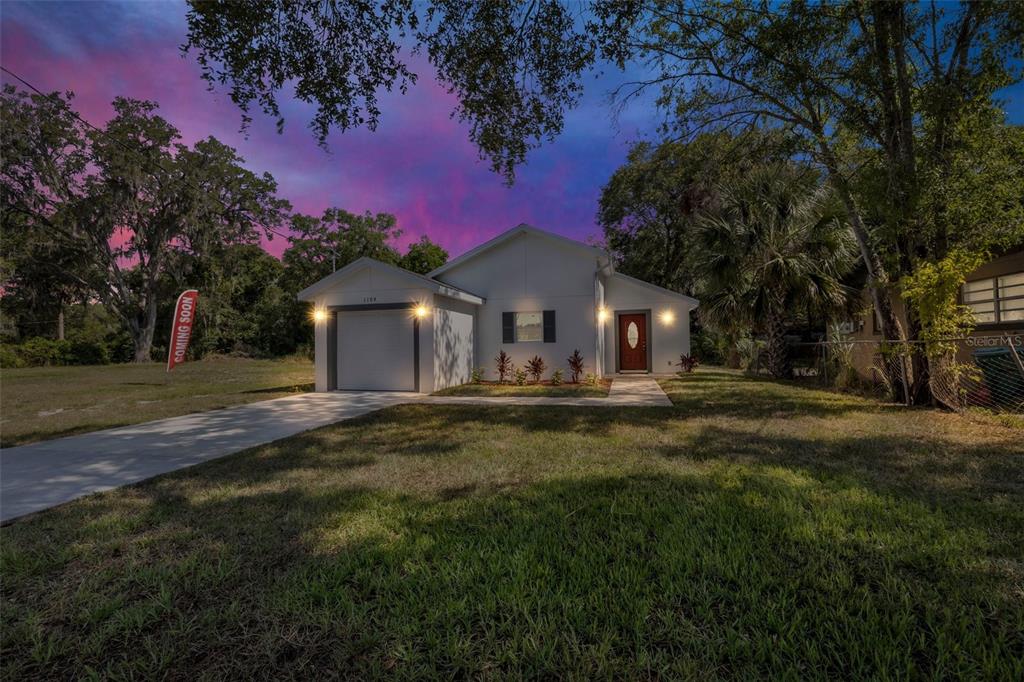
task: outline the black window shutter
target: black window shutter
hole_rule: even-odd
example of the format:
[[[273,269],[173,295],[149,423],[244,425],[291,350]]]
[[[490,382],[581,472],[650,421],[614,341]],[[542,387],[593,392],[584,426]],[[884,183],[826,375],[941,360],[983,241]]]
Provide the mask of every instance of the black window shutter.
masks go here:
[[[515,335],[514,312],[502,312],[502,331],[503,343],[514,343],[515,339]]]
[[[546,343],[552,343],[556,342],[556,335],[555,314],[555,310],[545,310],[543,313],[543,341]]]

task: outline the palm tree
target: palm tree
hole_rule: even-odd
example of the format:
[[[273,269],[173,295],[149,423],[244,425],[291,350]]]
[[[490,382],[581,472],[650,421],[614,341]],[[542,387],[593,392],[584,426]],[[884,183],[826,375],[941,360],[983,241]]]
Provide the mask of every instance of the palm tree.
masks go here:
[[[814,173],[794,163],[779,163],[756,168],[738,186],[722,188],[721,210],[701,221],[697,239],[703,255],[700,267],[705,289],[701,298],[703,320],[734,338],[744,327],[764,336],[766,366],[771,375],[782,378],[793,374],[783,336],[798,311],[828,312],[841,306],[850,293],[840,280],[854,262],[854,242],[829,191],[819,184]]]

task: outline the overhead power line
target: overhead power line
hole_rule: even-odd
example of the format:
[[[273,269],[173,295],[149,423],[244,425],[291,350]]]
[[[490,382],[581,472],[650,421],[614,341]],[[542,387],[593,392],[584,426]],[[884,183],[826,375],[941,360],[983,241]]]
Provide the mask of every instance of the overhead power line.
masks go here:
[[[73,117],[84,125],[102,135],[127,152],[148,163],[148,159],[140,154],[139,150],[129,146],[112,136],[106,131],[96,126],[82,117],[62,99],[51,94],[45,93],[22,77],[4,66],[0,66],[0,70],[7,74],[37,94],[58,103],[65,108]],[[287,240],[292,240],[295,236],[284,234],[273,228],[265,225],[261,228]],[[182,176],[181,182],[202,194],[203,190]],[[226,211],[231,209],[217,196],[213,197]],[[152,161],[164,173],[168,171],[156,160]],[[149,171],[156,181],[161,183],[161,178]]]

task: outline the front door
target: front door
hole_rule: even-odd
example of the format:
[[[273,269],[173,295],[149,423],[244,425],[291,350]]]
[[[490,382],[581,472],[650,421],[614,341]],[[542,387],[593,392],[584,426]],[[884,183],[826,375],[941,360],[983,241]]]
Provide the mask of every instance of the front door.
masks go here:
[[[619,371],[644,371],[648,369],[647,362],[647,322],[645,313],[619,314],[618,324]]]

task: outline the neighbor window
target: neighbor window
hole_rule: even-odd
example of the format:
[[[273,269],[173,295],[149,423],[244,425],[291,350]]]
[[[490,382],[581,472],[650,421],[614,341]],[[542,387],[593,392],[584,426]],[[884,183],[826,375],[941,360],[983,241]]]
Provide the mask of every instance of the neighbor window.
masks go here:
[[[999,277],[997,281],[999,301],[999,318],[1000,322],[1024,321],[1024,272]]]
[[[967,282],[962,287],[962,301],[972,312],[978,324],[992,324],[1004,322],[1024,321],[1024,272]]]
[[[517,312],[515,315],[515,341],[520,342],[543,341],[544,337],[543,330],[543,314],[540,312]]]

